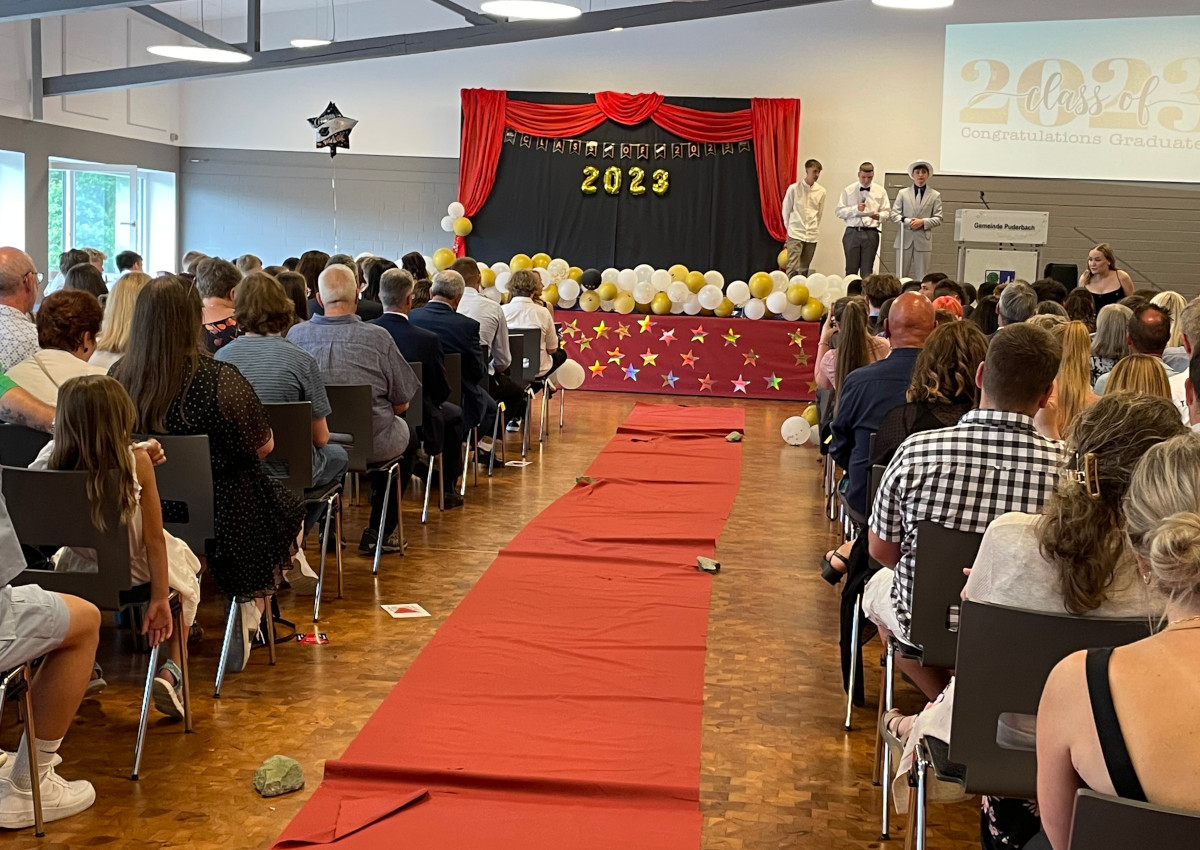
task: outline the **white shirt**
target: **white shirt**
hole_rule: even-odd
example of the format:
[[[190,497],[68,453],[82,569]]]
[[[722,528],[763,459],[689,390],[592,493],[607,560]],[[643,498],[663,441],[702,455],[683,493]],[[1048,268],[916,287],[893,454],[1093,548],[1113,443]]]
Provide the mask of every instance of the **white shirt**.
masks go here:
[[[114,364],[122,358],[124,354],[115,353],[107,350],[97,349],[88,360],[90,364],[106,371]]]
[[[0,369],[7,371],[22,361],[38,352],[39,346],[37,329],[29,315],[10,305],[0,304]]]
[[[480,324],[480,342],[489,346],[493,362],[488,364],[489,374],[505,371],[511,363],[511,356],[508,337],[508,327],[503,310],[500,305],[481,295],[479,291],[471,287],[465,287],[463,296],[457,309],[458,313],[473,319]]]
[[[782,214],[789,238],[808,243],[815,243],[818,239],[818,229],[822,218],[826,195],[826,189],[816,182],[810,187],[806,181],[802,180],[789,186],[783,199]]]
[[[553,365],[551,353],[559,348],[559,342],[551,313],[547,308],[533,302],[531,298],[522,296],[514,298],[502,308],[510,329],[540,329],[541,335],[542,347],[538,374],[546,374]]]
[[[89,375],[105,375],[107,370],[90,364],[76,357],[70,352],[54,349],[45,349],[22,361],[7,371],[7,375],[19,386],[44,403],[56,407],[58,391],[62,384],[72,378]]]
[[[842,191],[836,211],[836,215],[845,222],[847,227],[881,229],[881,221],[890,216],[890,199],[886,191],[878,184],[872,183],[868,190],[864,190],[860,183],[857,181]],[[860,214],[858,209],[858,203],[866,203],[866,210]],[[880,219],[873,219],[868,215],[872,212],[877,212]]]

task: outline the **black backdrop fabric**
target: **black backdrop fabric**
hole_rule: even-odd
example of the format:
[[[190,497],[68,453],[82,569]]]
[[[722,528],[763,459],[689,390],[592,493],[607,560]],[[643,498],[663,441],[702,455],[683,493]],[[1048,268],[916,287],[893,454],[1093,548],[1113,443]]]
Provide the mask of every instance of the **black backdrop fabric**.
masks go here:
[[[507,262],[514,254],[544,252],[584,268],[632,268],[642,262],[661,269],[679,263],[697,271],[719,270],[727,280],[744,279],[754,271],[775,269],[780,245],[770,237],[762,218],[753,150],[693,158],[631,160],[553,153],[552,141],[546,150],[505,143],[502,148],[494,188],[483,208],[473,218],[474,230],[467,240],[468,253],[478,260]],[[619,143],[677,143],[686,141],[648,121],[630,128],[607,120],[589,133],[571,138]],[[668,102],[708,111],[732,111],[749,108],[749,100],[717,98],[667,98]],[[511,99],[542,103],[588,103],[593,96],[579,94],[509,92]],[[608,195],[603,189],[603,171],[612,164],[625,171],[619,195]],[[636,164],[646,170],[646,193],[640,196],[630,195],[628,169]],[[661,198],[649,190],[653,170],[664,167],[670,174],[670,190]],[[583,168],[590,164],[602,171],[596,195],[582,193]]]

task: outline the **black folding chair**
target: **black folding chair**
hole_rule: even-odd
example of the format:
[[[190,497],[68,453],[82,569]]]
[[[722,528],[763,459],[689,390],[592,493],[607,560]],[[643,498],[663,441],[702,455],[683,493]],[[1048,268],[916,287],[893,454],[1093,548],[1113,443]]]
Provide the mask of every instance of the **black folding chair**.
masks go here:
[[[281,485],[307,505],[323,503],[327,509],[321,541],[321,556],[313,612],[313,623],[318,622],[325,577],[325,570],[331,530],[334,531],[337,577],[337,598],[343,598],[343,569],[341,548],[342,532],[342,480],[314,487],[312,468],[313,443],[312,438],[312,402],[303,402],[263,404],[274,438],[274,450],[263,460],[268,472],[278,479]],[[274,474],[280,470],[285,471],[283,475]]]
[[[1121,850],[1150,844],[1165,848],[1200,847],[1200,812],[1160,806],[1102,795],[1089,789],[1080,789],[1077,793],[1070,837],[1069,850]]]
[[[523,329],[516,331],[510,330],[509,339],[512,362],[510,369],[510,377],[522,387],[525,394],[522,426],[522,458],[526,458],[530,439],[530,421],[532,410],[532,401],[536,394],[532,384],[537,378],[540,367],[541,347],[541,329]]]
[[[184,541],[199,558],[206,558],[209,544],[215,536],[215,505],[208,435],[148,435],[159,441],[166,454],[167,462],[155,468],[155,476],[163,511],[164,529],[174,536]]]
[[[16,467],[28,467],[51,439],[50,434],[21,425],[0,423],[0,465]]]
[[[5,467],[2,476],[2,489],[16,536],[24,546],[69,547],[94,550],[98,569],[94,572],[73,572],[45,569],[43,563],[28,567],[12,580],[13,586],[35,584],[48,591],[77,596],[106,611],[117,611],[148,601],[148,585],[135,584],[131,575],[128,527],[122,522],[117,501],[110,500],[103,508],[104,531],[97,529],[91,521],[91,507],[87,494],[87,473],[80,471],[52,471]],[[192,730],[187,644],[187,630],[178,593],[172,591],[169,597],[175,632],[179,643],[184,710],[184,733]],[[146,731],[153,681],[164,645],[160,644],[152,649],[146,678],[136,739],[131,779],[138,779]]]
[[[425,403],[423,385],[423,363],[413,361],[410,365],[418,381],[418,387],[403,417],[408,425],[411,437],[424,443],[430,436],[424,433]],[[422,524],[426,523],[427,519],[434,468],[436,462],[439,478],[439,509],[444,511],[444,485],[443,456],[440,452],[434,455],[429,455],[421,519]]]

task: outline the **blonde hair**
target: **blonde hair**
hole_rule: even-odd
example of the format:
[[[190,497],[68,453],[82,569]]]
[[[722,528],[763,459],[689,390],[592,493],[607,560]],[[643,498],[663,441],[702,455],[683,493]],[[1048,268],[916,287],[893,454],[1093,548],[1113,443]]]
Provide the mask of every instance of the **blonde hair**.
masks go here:
[[[116,281],[105,302],[103,323],[100,332],[96,338],[97,348],[116,354],[124,354],[128,343],[135,303],[138,295],[145,286],[152,279],[150,275],[140,272],[127,272]]]
[[[1109,265],[1109,270],[1114,272],[1118,271],[1115,255],[1111,246],[1107,243],[1100,243],[1091,250],[1101,253],[1105,258]],[[1090,283],[1093,277],[1089,267],[1085,266],[1085,270],[1083,274],[1083,285],[1085,286]]]
[[[1149,563],[1154,581],[1171,602],[1193,608],[1200,589],[1200,436],[1188,433],[1151,447],[1138,463],[1130,482],[1124,505],[1129,541],[1134,550]]]
[[[128,523],[138,508],[137,488],[131,439],[136,413],[132,400],[118,381],[108,376],[92,375],[69,379],[59,388],[54,431],[54,441],[48,463],[50,470],[79,470],[87,472],[87,494],[91,509],[91,521],[100,531],[105,529],[103,514],[105,504],[112,499],[118,499],[122,522]],[[117,474],[115,494],[111,492],[114,470]]]
[[[1029,324],[1047,331],[1054,331],[1056,327],[1067,323],[1067,318],[1063,315],[1059,315],[1044,313],[1040,313],[1030,317],[1025,322]]]
[[[1173,403],[1163,399],[1131,393],[1109,394],[1079,414],[1066,434],[1065,467],[1035,527],[1042,555],[1056,566],[1066,609],[1080,615],[1101,607],[1118,568],[1127,560],[1124,502],[1132,473],[1140,458],[1163,441],[1187,432]]]
[[[1170,318],[1170,336],[1167,347],[1179,347],[1181,343],[1182,328],[1181,323],[1182,314],[1188,302],[1179,292],[1169,291],[1158,292],[1151,300],[1151,303],[1166,310]]]
[[[1173,399],[1170,385],[1162,361],[1156,357],[1144,354],[1132,354],[1121,359],[1111,371],[1105,390],[1106,394],[1127,391],[1160,397],[1169,400]]]
[[[1062,347],[1062,357],[1056,379],[1056,389],[1059,427],[1064,433],[1075,418],[1087,407],[1092,395],[1091,382],[1091,340],[1086,324],[1080,321],[1073,321],[1057,325],[1050,329]]]

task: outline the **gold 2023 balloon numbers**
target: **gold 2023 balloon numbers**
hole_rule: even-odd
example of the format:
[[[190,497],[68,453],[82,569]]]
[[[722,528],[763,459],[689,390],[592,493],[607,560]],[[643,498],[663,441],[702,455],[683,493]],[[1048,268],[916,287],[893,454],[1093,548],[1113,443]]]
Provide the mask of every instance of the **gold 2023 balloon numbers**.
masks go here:
[[[616,165],[607,167],[602,173],[596,166],[587,166],[583,168],[584,178],[581,185],[582,192],[586,195],[595,195],[599,188],[596,182],[601,181],[606,194],[617,196],[621,190],[625,173]],[[628,190],[631,195],[638,196],[644,195],[647,188],[645,184],[646,170],[635,166],[629,168],[627,172],[629,179]],[[669,190],[669,171],[662,169],[655,169],[651,175],[650,191],[661,197]]]

